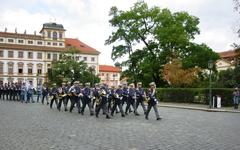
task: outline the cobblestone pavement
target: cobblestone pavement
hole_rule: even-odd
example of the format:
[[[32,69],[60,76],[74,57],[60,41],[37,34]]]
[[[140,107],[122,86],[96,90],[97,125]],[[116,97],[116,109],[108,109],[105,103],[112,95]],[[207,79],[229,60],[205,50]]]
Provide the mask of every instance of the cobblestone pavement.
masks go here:
[[[123,119],[118,113],[114,118],[107,120],[102,115],[98,118],[89,115],[88,108],[83,116],[78,114],[75,109],[73,113],[61,111],[60,113],[56,108],[50,110],[48,106],[39,103],[29,104],[7,101],[0,101],[0,150],[96,150],[153,150],[157,149],[178,150],[226,150],[240,150],[240,115],[235,113],[205,112],[201,111],[180,109],[168,108],[158,108],[163,120],[157,122],[152,111],[149,120],[145,120],[143,115],[135,116],[132,113]]]

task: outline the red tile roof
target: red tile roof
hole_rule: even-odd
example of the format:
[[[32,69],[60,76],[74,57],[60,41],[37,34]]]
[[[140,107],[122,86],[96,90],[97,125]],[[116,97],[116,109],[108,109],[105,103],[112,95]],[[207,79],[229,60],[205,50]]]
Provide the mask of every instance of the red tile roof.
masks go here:
[[[121,69],[117,67],[106,65],[99,65],[99,72],[121,72]]]
[[[87,54],[93,54],[97,55],[101,53],[100,52],[84,43],[77,39],[67,38],[65,40],[65,45],[66,47],[71,46],[75,47],[75,48],[79,49],[80,53]]]
[[[237,50],[230,50],[228,51],[220,52],[218,53],[221,58],[235,57],[239,54],[235,51]]]

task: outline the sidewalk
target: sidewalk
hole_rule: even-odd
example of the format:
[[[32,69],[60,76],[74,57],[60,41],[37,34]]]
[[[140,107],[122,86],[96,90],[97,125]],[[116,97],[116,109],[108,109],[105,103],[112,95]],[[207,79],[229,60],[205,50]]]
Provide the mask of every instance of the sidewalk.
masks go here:
[[[236,113],[240,113],[240,107],[238,110],[234,110],[233,107],[226,107],[216,108],[212,108],[210,109],[208,105],[196,104],[180,103],[174,103],[160,102],[159,105],[159,107],[165,107],[174,108],[185,109],[198,110],[202,111],[215,112],[223,112]]]

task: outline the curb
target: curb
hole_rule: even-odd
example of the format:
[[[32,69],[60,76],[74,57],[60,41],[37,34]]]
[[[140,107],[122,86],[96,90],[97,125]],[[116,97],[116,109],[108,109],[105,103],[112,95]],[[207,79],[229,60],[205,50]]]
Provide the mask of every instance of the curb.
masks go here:
[[[236,110],[232,110],[220,109],[215,109],[203,108],[195,107],[181,106],[167,105],[159,105],[159,107],[163,107],[174,108],[182,109],[197,110],[201,111],[214,112],[220,112],[235,113],[240,113],[240,111]]]

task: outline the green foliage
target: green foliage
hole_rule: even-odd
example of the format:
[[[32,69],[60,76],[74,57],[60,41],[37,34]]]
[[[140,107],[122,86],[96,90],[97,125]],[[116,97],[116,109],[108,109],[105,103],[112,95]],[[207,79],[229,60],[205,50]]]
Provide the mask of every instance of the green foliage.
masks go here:
[[[87,67],[87,64],[83,61],[78,62],[78,61],[75,60],[76,54],[80,52],[78,50],[74,48],[70,48],[69,51],[62,53],[59,60],[52,63],[51,73],[50,71],[48,74],[48,76],[50,80],[50,82],[54,82],[58,84],[59,85],[63,82],[71,81],[70,82],[76,81],[80,81],[81,83],[90,82],[93,84],[94,83],[99,82],[100,79],[96,76],[94,74],[92,69]]]
[[[157,91],[157,96],[160,101],[167,102],[188,103],[206,104],[209,104],[209,89],[205,88],[158,88]],[[233,89],[219,88],[213,88],[212,91],[213,96],[217,96],[217,95],[221,97],[221,100],[222,106],[232,106],[232,97]]]
[[[106,41],[105,44],[109,45],[113,44],[112,53],[112,59],[115,60],[119,58],[128,58],[126,61],[122,62],[121,66],[127,66],[128,70],[124,73],[131,81],[135,82],[139,81],[146,82],[154,81],[159,86],[165,86],[167,83],[163,80],[162,73],[163,66],[174,58],[183,59],[185,67],[193,67],[197,66],[205,68],[209,58],[216,60],[217,58],[214,52],[204,44],[200,45],[191,42],[196,35],[200,33],[198,26],[199,22],[198,18],[190,15],[186,12],[179,12],[173,13],[168,9],[161,9],[158,7],[149,8],[147,4],[143,1],[138,1],[130,10],[124,11],[118,10],[118,7],[112,7],[109,14],[111,18],[109,22],[113,28],[113,32]],[[194,59],[196,57],[201,57],[204,56],[204,58]]]

